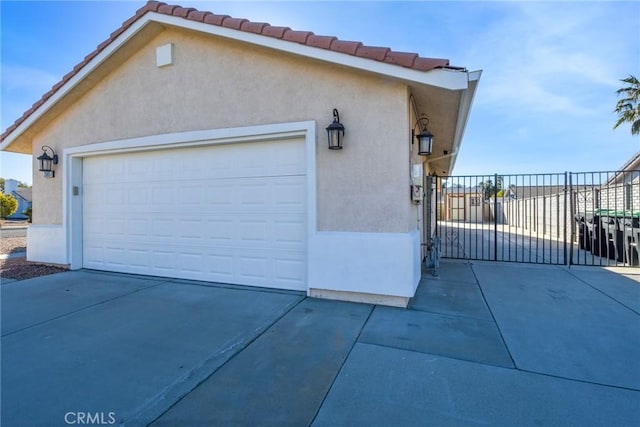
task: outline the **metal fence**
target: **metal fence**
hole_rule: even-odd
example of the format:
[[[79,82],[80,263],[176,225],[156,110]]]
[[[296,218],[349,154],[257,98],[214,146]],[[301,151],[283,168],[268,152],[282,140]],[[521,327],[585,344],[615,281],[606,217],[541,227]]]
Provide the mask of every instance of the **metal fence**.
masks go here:
[[[436,233],[439,237],[441,257],[448,258],[567,265],[638,266],[638,244],[640,237],[640,170],[633,171],[573,172],[540,174],[456,176],[437,177],[437,218]]]

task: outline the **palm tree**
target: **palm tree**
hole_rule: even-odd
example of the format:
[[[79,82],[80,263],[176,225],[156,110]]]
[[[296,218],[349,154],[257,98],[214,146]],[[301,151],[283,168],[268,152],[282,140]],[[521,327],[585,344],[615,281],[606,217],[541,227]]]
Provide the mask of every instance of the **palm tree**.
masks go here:
[[[615,110],[619,117],[618,121],[614,124],[614,129],[622,124],[627,122],[631,124],[631,131],[632,135],[640,134],[640,81],[635,77],[631,75],[629,77],[621,80],[623,82],[629,85],[629,86],[618,89],[616,92],[619,96],[623,94],[624,98],[618,100]]]

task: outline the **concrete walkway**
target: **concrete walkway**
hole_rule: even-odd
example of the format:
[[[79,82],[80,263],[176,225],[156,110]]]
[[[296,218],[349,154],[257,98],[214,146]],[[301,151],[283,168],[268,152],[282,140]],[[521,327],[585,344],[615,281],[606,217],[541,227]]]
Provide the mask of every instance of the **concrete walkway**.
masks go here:
[[[450,221],[439,221],[438,226],[438,232],[441,237],[441,245],[440,254],[442,258],[455,259],[514,262],[534,264],[566,265],[569,259],[574,266],[595,266],[602,267],[623,266],[622,258],[617,261],[613,255],[609,258],[603,251],[603,256],[594,255],[591,250],[581,249],[578,243],[571,243],[569,235],[565,246],[565,236],[561,234],[552,235],[550,230],[544,235],[541,230],[533,231],[498,223],[496,231],[492,223],[473,223]],[[613,247],[610,247],[611,254],[615,253]]]
[[[79,413],[97,414],[125,425],[327,425],[640,425],[640,271],[628,269],[623,274],[599,268],[583,269],[491,263],[442,262],[439,279],[426,272],[409,309],[309,299],[298,293],[86,271],[69,272],[2,285],[2,425],[61,425],[77,419]]]

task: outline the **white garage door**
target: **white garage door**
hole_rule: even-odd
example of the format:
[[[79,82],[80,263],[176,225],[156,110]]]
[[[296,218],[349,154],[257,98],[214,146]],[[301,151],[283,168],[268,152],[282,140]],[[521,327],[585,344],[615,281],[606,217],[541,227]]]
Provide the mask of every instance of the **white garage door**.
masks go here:
[[[84,268],[198,280],[302,290],[306,289],[306,189],[304,140],[270,141],[87,157],[83,163],[83,264]]]

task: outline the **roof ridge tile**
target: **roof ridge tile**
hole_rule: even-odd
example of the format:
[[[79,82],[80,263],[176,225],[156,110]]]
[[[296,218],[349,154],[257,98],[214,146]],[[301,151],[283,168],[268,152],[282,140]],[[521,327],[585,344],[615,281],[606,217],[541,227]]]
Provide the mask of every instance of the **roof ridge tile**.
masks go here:
[[[136,14],[140,13],[141,15],[147,12],[148,11],[157,12],[158,8],[163,5],[167,4],[162,2],[151,0],[150,0],[136,12]]]
[[[282,38],[287,31],[291,31],[291,28],[287,27],[269,25],[269,24],[265,27],[264,27],[261,34],[265,36],[273,37],[275,38],[282,39]]]
[[[313,47],[317,47],[329,50],[331,50],[331,45],[333,41],[338,40],[337,37],[332,36],[328,36],[318,35],[313,34],[307,38],[306,44]]]
[[[203,22],[209,24],[220,26],[221,26],[224,19],[229,18],[231,17],[228,15],[219,15],[212,13],[208,13],[206,14],[205,14]]]
[[[182,17],[183,18],[187,18],[188,14],[193,11],[197,11],[198,10],[194,8],[190,8],[178,7],[174,12],[174,16]]]
[[[331,43],[331,49],[338,52],[350,54],[355,55],[358,49],[363,46],[362,42],[353,41],[349,41],[337,39]]]
[[[379,61],[384,61],[385,57],[391,50],[391,48],[374,46],[362,45],[357,50],[355,54],[357,56],[372,59]]]
[[[249,32],[257,34],[262,34],[264,27],[268,25],[267,23],[257,22],[247,21],[243,23],[242,24],[240,28],[241,31]]]
[[[400,65],[405,67],[412,68],[415,61],[418,57],[418,54],[414,53],[393,51],[388,51],[384,60],[384,61],[393,64]]]
[[[203,22],[206,15],[207,14],[211,12],[205,12],[194,9],[188,13],[187,18],[186,16],[187,19],[199,22]]]
[[[222,22],[222,26],[225,27],[240,30],[243,23],[250,22],[250,21],[246,19],[240,18],[226,17]]]
[[[156,12],[169,15],[173,15],[175,9],[179,7],[180,6],[174,5],[169,5],[165,3],[161,3],[158,8]]]
[[[293,30],[289,30],[284,32],[282,39],[288,41],[294,42],[302,44],[306,44],[307,38],[315,33],[308,31]]]

